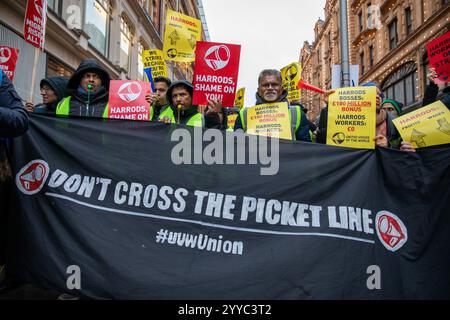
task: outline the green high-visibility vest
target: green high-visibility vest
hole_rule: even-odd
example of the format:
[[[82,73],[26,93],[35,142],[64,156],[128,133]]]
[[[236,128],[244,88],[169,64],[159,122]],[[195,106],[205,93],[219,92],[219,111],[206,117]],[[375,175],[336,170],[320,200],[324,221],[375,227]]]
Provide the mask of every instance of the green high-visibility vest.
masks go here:
[[[71,96],[68,96],[60,101],[57,106],[56,111],[56,115],[61,116],[67,116],[69,115],[70,107]],[[107,103],[102,116],[104,118],[108,118],[108,105]]]
[[[158,117],[158,120],[160,120],[165,117],[169,117],[170,119],[173,115],[173,112],[170,106],[167,106],[160,114]],[[152,121],[154,116],[154,108],[152,105],[150,108],[150,121]]]
[[[186,125],[196,127],[204,127],[204,118],[202,114],[201,113],[197,113],[192,116],[189,119],[186,124]],[[171,118],[171,123],[176,124],[176,120],[174,115],[173,112],[169,115],[167,115],[165,116]]]
[[[290,106],[289,111],[289,120],[291,123],[291,129],[293,140],[295,140],[296,134],[295,134],[300,126],[301,120],[301,111],[300,106],[296,105],[294,106]],[[247,118],[248,108],[242,108],[240,111],[240,116],[243,130],[246,131],[247,129],[246,125],[247,123]]]

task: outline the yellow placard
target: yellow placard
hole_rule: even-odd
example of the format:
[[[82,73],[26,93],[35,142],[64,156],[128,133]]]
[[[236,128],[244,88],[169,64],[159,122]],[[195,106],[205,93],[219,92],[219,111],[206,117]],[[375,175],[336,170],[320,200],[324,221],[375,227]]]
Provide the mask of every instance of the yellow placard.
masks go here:
[[[163,58],[163,55],[161,50],[155,49],[153,50],[144,50],[142,56],[143,63],[144,65],[144,69],[149,68],[153,69],[152,70],[152,77],[155,78],[159,76],[167,77],[167,70],[165,62]]]
[[[297,62],[294,62],[285,67],[281,69],[281,73],[283,82],[282,83],[283,87],[288,93],[288,99],[290,102],[300,100],[301,96],[301,90],[297,89],[297,85],[301,78],[301,73],[302,71],[301,64]]]
[[[245,92],[245,88],[240,88],[236,93],[234,104],[239,110],[244,106]]]
[[[328,110],[327,141],[328,145],[357,148],[370,149],[375,149],[375,144],[374,140],[376,131],[376,96],[377,94],[376,87],[351,87],[336,89],[336,92],[329,97]]]
[[[234,131],[234,128],[236,120],[238,116],[238,114],[231,114],[227,116],[228,131]]]
[[[181,62],[193,62],[195,59],[195,54],[196,42],[201,40],[201,21],[197,19],[179,13],[171,10],[168,10],[165,29],[163,49],[164,59]]]
[[[412,143],[414,147],[419,148],[450,143],[450,112],[440,100],[436,102],[392,120],[404,141]]]
[[[251,134],[272,137],[276,138],[292,140],[292,136],[288,104],[285,102],[279,102],[281,103],[264,104],[248,108],[247,115],[247,128],[246,133]]]

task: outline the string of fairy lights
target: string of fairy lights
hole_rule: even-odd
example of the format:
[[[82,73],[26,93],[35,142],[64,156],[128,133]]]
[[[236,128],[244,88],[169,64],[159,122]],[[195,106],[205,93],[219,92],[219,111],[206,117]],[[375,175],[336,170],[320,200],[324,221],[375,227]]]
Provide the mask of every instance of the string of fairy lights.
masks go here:
[[[391,74],[402,66],[412,62],[416,63],[417,57],[417,50],[424,48],[434,35],[438,34],[442,27],[442,23],[438,23],[437,26],[431,26],[431,30],[427,31],[421,26],[416,26],[416,30],[422,27],[422,31],[415,32],[405,37],[393,51],[395,51],[391,60],[382,65],[376,66],[383,58],[389,50],[384,39],[388,34],[388,28],[382,24],[378,28],[366,29],[352,37],[352,33],[355,33],[355,19],[359,11],[360,6],[369,0],[347,1],[348,11],[353,15],[349,20],[349,39],[357,38],[357,41],[353,43],[350,55],[350,61],[354,60],[354,54],[359,47],[364,43],[368,43],[372,40],[373,46],[379,50],[375,53],[376,59],[372,67],[378,68],[373,75],[371,75],[365,80],[369,81],[384,80]],[[338,13],[338,0],[328,0],[325,7],[326,11],[325,21],[323,24],[323,29],[318,29],[318,36],[314,43],[307,48],[310,52],[306,52],[304,62],[303,70],[307,81],[313,81],[312,72],[314,62],[313,55],[324,52],[322,44],[328,35],[332,38],[328,40],[331,46],[324,46],[331,52],[332,64],[338,63],[334,44],[335,34],[335,25]],[[394,0],[386,3],[388,7],[382,11],[390,14],[389,21],[393,20],[398,14],[396,8],[398,1]],[[430,19],[432,10],[425,5],[423,15],[424,23]],[[315,77],[317,85],[325,89],[326,77]],[[323,68],[324,64],[320,55],[318,58],[319,65],[322,66],[322,74],[325,74],[327,69]],[[415,76],[416,93],[419,93],[418,78],[418,73],[416,69]],[[313,95],[307,92],[307,101],[312,103]],[[450,21],[450,17],[446,17],[445,24]],[[387,50],[382,50],[384,42]],[[416,100],[420,98],[420,94],[416,94]],[[301,50],[304,52],[305,48]]]

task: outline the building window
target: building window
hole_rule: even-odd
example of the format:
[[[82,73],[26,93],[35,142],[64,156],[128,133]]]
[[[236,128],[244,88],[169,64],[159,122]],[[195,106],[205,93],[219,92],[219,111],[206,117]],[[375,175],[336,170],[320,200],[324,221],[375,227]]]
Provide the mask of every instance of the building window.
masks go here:
[[[370,67],[373,67],[374,63],[374,48],[375,47],[371,46],[369,48],[369,56],[370,62],[369,60],[370,64]]]
[[[372,15],[371,7],[371,3],[369,2],[367,5],[367,21],[371,21]]]
[[[413,104],[416,100],[416,95],[418,91],[417,86],[417,69],[415,63],[409,63],[398,70],[391,74],[383,84],[382,90],[385,94],[387,98],[396,100],[402,103],[406,106]]]
[[[405,9],[405,16],[406,34],[407,36],[411,34],[413,30],[412,19],[412,12],[410,7],[409,7]]]
[[[146,49],[142,42],[140,40],[138,43],[138,80],[140,80],[145,81],[144,72],[143,53],[144,49],[145,51]]]
[[[361,76],[363,76],[365,72],[364,56],[364,52],[361,52],[360,55],[360,62],[361,72]]]
[[[47,67],[47,77],[60,76],[72,77],[74,70],[61,62],[52,56],[48,54]]]
[[[120,31],[121,29],[120,44],[120,67],[121,67],[128,72],[129,70],[129,64],[131,48],[131,41],[132,37],[131,30],[129,26],[123,17],[121,19]]]
[[[48,9],[52,10],[54,12],[59,16],[61,15],[61,9],[62,1],[60,0],[49,0],[47,1],[48,5]]]
[[[358,20],[359,32],[361,33],[363,30],[363,23],[362,12],[359,12],[358,16]]]
[[[110,15],[109,14],[109,1],[105,0],[86,0],[85,25],[85,29],[86,33],[90,36],[89,43],[100,52],[104,55],[107,56],[108,39]]]
[[[392,50],[396,48],[398,43],[397,23],[397,20],[396,18],[389,24],[388,28],[389,32],[389,38],[390,50]]]

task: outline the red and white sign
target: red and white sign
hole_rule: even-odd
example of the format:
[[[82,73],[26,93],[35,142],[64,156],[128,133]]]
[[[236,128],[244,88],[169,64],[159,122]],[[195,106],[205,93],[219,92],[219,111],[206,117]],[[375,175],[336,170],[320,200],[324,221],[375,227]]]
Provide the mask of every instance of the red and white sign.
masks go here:
[[[33,160],[26,165],[17,173],[16,178],[16,184],[19,190],[23,193],[28,195],[32,195],[40,191],[44,185],[48,177],[50,170],[47,162],[43,160]]]
[[[207,42],[197,42],[194,75],[194,88],[193,105],[207,105],[208,100],[222,100],[223,107],[233,107],[235,96],[238,78],[241,45]]]
[[[24,37],[25,41],[40,49],[44,50],[45,40],[45,34],[47,15],[47,0],[28,0],[24,23]]]
[[[403,222],[396,215],[391,213],[387,211],[382,211],[377,213],[375,221],[376,227],[376,231],[380,241],[384,245],[387,250],[394,252],[401,248],[406,242],[408,237],[407,234],[407,230]]]
[[[0,46],[0,67],[5,73],[9,78],[12,81],[14,77],[14,73],[16,64],[18,59],[18,49],[13,48],[6,46]]]
[[[450,30],[442,36],[430,42],[427,46],[428,57],[431,65],[435,70],[437,74],[437,78],[436,83],[443,83],[450,82]]]
[[[146,94],[151,93],[151,87],[149,82],[113,80],[110,83],[109,97],[108,114],[108,118],[136,120],[150,121],[150,105],[145,99]]]

